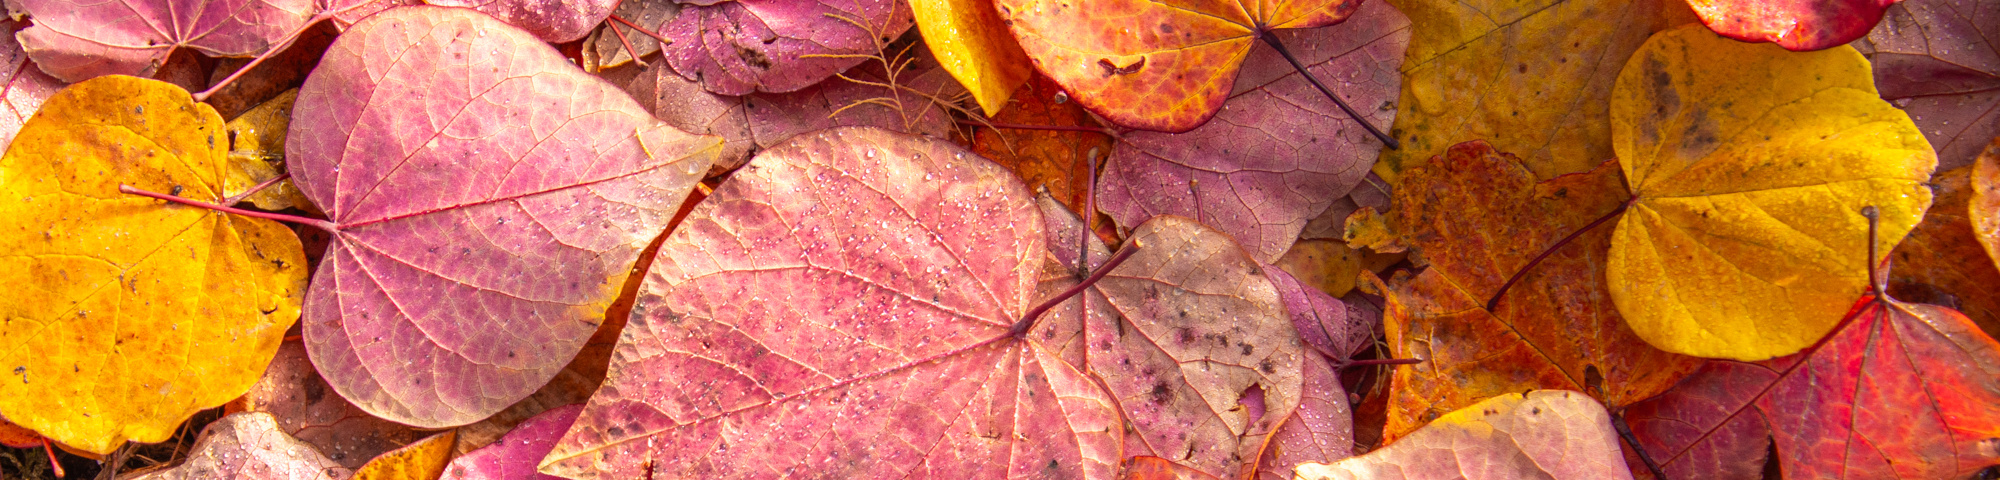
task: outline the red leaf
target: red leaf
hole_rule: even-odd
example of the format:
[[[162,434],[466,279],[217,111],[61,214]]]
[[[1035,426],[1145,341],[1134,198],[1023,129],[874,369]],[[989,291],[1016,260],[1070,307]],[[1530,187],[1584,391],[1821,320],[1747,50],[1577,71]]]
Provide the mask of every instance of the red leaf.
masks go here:
[[[1689,3],[1703,23],[1718,34],[1747,42],[1770,42],[1794,51],[1810,51],[1840,46],[1866,35],[1881,19],[1886,8],[1902,0],[1696,0]]]
[[[473,479],[537,480],[553,480],[557,478],[538,473],[535,468],[565,431],[569,429],[583,408],[581,404],[551,409],[522,423],[497,442],[453,459],[441,478],[450,480]]]

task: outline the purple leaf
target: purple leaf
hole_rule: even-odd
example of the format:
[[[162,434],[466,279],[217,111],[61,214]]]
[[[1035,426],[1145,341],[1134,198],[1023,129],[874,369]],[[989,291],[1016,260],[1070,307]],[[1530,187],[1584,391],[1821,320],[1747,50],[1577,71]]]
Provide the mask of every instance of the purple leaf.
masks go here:
[[[578,404],[549,410],[522,423],[495,443],[468,453],[451,461],[442,478],[448,480],[480,479],[503,480],[556,480],[559,478],[542,474],[536,471],[537,465],[554,447],[556,442],[571,426],[583,408]]]
[[[1337,373],[1326,359],[1309,355],[1303,364],[1304,394],[1300,405],[1273,435],[1264,449],[1258,467],[1257,476],[1259,480],[1287,480],[1292,478],[1293,469],[1301,463],[1334,461],[1353,455],[1355,446],[1353,438],[1353,415],[1346,392]]]
[[[544,464],[542,472],[573,478],[714,478],[765,478],[795,472],[829,478],[998,478],[1036,475],[1108,479],[1115,465],[1120,427],[1111,400],[1090,380],[1035,340],[1036,330],[1017,338],[1009,332],[1029,308],[1044,255],[1042,225],[1023,185],[1003,168],[946,142],[863,127],[846,127],[797,137],[757,156],[698,205],[660,247],[614,355],[607,380]]]
[[[1290,274],[1275,266],[1265,265],[1263,271],[1273,284],[1290,315],[1292,323],[1304,341],[1331,356],[1330,360],[1338,363],[1350,360],[1352,355],[1372,342],[1377,327],[1382,321],[1381,311],[1365,301],[1351,303],[1301,283]]]
[[[915,24],[908,4],[901,0],[740,0],[715,3],[685,2],[678,16],[662,25],[658,33],[674,42],[664,48],[666,61],[684,77],[697,82],[711,92],[727,95],[744,95],[754,91],[787,92],[806,88],[866,60],[862,56],[876,54],[880,45],[893,40]]]
[[[1969,165],[1989,140],[2000,136],[2000,0],[1943,0],[1899,3],[1888,7],[1883,17],[1867,37],[1853,44],[1869,56],[1882,97],[1906,111],[1938,152],[1938,172]]]
[[[70,83],[106,74],[150,76],[176,47],[192,48],[212,56],[254,56],[262,53],[303,25],[314,14],[314,0],[124,0],[100,2],[65,0],[16,0],[8,4],[31,15],[34,25],[18,33],[21,44],[46,73]]]
[[[439,6],[471,8],[532,33],[538,38],[551,43],[565,43],[583,38],[608,17],[619,4],[619,0],[426,0],[430,4]]]
[[[1126,135],[1114,150],[1098,184],[1099,208],[1127,229],[1156,215],[1188,216],[1235,237],[1260,262],[1275,262],[1299,236],[1308,221],[1326,211],[1336,198],[1351,190],[1366,176],[1382,145],[1322,95],[1270,48],[1252,52],[1230,98],[1212,120],[1186,133],[1135,132]],[[1410,37],[1409,20],[1386,2],[1366,2],[1348,21],[1331,27],[1276,31],[1310,71],[1376,125],[1391,125],[1401,76],[1397,70]]]
[[[327,214],[336,232],[309,291],[303,315],[304,333],[313,362],[337,392],[373,415],[421,427],[456,426],[478,421],[527,396],[556,374],[595,331],[638,254],[660,231],[719,149],[719,138],[688,135],[658,122],[618,89],[578,69],[546,44],[526,33],[472,10],[412,5],[365,18],[338,39],[299,92],[287,144],[288,163],[298,188]]]

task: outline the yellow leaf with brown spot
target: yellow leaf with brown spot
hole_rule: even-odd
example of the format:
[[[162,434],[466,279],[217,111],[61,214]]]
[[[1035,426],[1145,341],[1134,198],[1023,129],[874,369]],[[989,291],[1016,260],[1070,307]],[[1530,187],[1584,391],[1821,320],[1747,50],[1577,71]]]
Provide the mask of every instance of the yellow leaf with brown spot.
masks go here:
[[[379,455],[357,470],[350,480],[435,480],[441,477],[452,456],[456,433],[455,429],[435,434],[400,448]]]
[[[1656,35],[1633,55],[1619,75],[1611,103],[1612,142],[1634,198],[1613,236],[1608,274],[1613,300],[1634,331],[1657,348],[1688,355],[1754,361],[1796,352],[1826,335],[1867,287],[1868,221],[1858,213],[1866,205],[1881,211],[1881,244],[1886,252],[1909,232],[1932,202],[1927,183],[1936,164],[1935,153],[1908,116],[1878,97],[1869,63],[1851,47],[1793,53],[1771,44],[1748,44],[1725,38],[1692,24]]]
[[[930,49],[941,65],[971,93],[989,118],[1000,112],[1015,89],[1027,81],[1033,72],[1026,54],[1010,33],[991,0],[912,0],[910,4],[917,26]]]
[[[0,283],[0,371],[0,416],[63,443],[91,452],[108,453],[126,441],[163,442],[192,414],[242,395],[258,378],[297,316],[305,285],[305,259],[298,239],[285,225],[119,193],[120,183],[212,203],[222,199],[227,142],[220,116],[176,86],[153,80],[108,75],[73,85],[56,94],[28,121],[0,163]]]

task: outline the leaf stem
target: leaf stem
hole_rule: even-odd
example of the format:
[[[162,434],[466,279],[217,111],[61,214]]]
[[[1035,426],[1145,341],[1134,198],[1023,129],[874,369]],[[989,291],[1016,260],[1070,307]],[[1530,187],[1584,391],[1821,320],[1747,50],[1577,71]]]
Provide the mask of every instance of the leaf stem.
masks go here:
[[[1284,57],[1299,73],[1328,98],[1332,101],[1353,120],[1363,126],[1368,132],[1392,150],[1400,149],[1400,142],[1385,134],[1343,101],[1308,71],[1306,66],[1294,57],[1273,32],[1265,31],[1260,33],[1259,37]]]
[[[241,209],[225,206],[139,189],[122,183],[118,188],[121,193],[136,195],[213,210],[239,215],[299,224],[315,227],[331,233],[338,233],[339,229],[334,223],[324,220],[298,216]]]
[[[40,440],[47,455],[55,477],[59,479],[66,477],[66,473],[53,450],[51,443],[47,437],[43,436]]]
[[[337,12],[328,10],[316,14],[298,28],[290,33],[279,42],[273,43],[271,47],[237,70],[217,83],[202,91],[192,95],[195,102],[203,102],[209,97],[215,94],[270,58],[274,57],[292,45],[299,37],[322,21],[333,18]]]
[[[1493,311],[1504,294],[1528,272],[1560,248],[1570,243],[1583,234],[1596,228],[1623,213],[1637,200],[1638,196],[1634,196],[1611,211],[1558,241],[1514,273],[1486,302],[1485,307],[1489,312]]]
[[[647,68],[649,65],[641,59],[641,55],[620,29],[613,25],[609,30],[614,34],[626,51],[636,65],[641,68]]]
[[[653,38],[664,45],[669,45],[674,42],[656,33],[639,26],[615,14],[607,16],[609,20],[614,21]]]
[[[1867,267],[1870,287],[1874,296],[1879,300],[1887,298],[1886,291],[1886,281],[1878,271],[1878,241],[1880,213],[1877,207],[1870,205],[1860,209],[1860,214],[1868,220],[1868,252]]]
[[[1077,284],[1032,309],[1010,329],[1009,336],[1018,338],[1026,334],[1040,316],[1061,303],[1081,293],[1097,282],[1144,246],[1135,238],[1130,244],[1122,248],[1102,265],[1098,267],[1094,273]]]
[[[1629,425],[1624,418],[1622,408],[1617,412],[1613,412],[1610,416],[1614,427],[1620,437],[1637,455],[1657,480],[1665,480],[1669,478],[1662,469],[1650,456],[1637,440]]]

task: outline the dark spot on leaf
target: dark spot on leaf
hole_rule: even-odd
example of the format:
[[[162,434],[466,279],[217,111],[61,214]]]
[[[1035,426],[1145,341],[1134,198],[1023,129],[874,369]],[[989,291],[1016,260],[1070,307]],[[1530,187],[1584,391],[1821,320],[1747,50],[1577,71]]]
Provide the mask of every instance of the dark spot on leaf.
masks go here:
[[[1138,61],[1126,66],[1118,66],[1108,59],[1100,59],[1097,65],[1103,68],[1105,72],[1103,76],[1107,78],[1116,75],[1126,75],[1138,72],[1146,64],[1146,59],[1142,56]]]
[[[1238,345],[1241,349],[1241,354],[1246,356],[1252,354],[1254,350],[1254,346],[1246,343],[1239,343]]]
[[[1276,370],[1275,367],[1275,363],[1268,358],[1259,363],[1259,371],[1260,371],[1266,374],[1274,374]]]
[[[1153,403],[1163,405],[1169,404],[1173,399],[1173,391],[1164,383],[1156,383],[1149,393],[1149,398]]]
[[[317,404],[325,398],[327,386],[325,382],[314,379],[309,379],[303,382],[305,398],[308,404]]]

